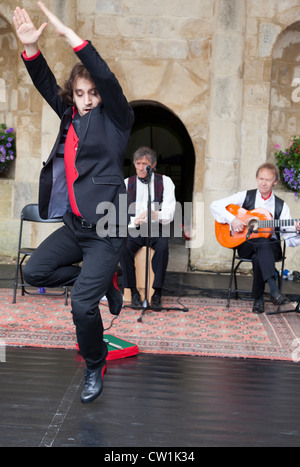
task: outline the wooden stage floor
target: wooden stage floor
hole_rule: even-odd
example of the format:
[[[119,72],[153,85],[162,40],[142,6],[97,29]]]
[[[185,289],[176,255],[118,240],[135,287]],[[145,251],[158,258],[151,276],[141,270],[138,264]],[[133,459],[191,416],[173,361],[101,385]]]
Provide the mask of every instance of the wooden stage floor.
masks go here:
[[[149,447],[153,448],[176,447],[181,449],[200,447],[259,447],[300,446],[300,406],[299,402],[300,370],[299,364],[293,363],[248,360],[166,356],[141,354],[136,357],[110,362],[102,395],[90,405],[82,405],[80,399],[83,371],[74,351],[8,348],[6,363],[0,363],[0,447],[101,447],[110,449],[120,447]]]
[[[300,406],[299,402],[300,370],[299,363],[259,360],[170,356],[143,354],[123,360],[109,362],[103,393],[94,403],[86,406],[81,404],[80,398],[84,369],[76,351],[23,348],[6,348],[6,362],[0,363],[0,447],[105,447],[104,452],[125,448],[129,452],[135,448],[145,447],[155,451],[170,447],[185,450],[203,447],[279,447],[300,446]],[[201,280],[192,273],[193,278],[168,275],[167,283],[172,284],[176,280],[185,282],[186,294]],[[221,287],[223,279],[206,276],[204,286]]]

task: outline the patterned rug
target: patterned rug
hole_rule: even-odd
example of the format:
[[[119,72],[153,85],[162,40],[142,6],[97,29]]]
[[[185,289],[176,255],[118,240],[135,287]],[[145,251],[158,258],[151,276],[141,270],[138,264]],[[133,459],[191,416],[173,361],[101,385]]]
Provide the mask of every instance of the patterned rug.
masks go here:
[[[296,313],[269,316],[265,314],[257,316],[251,313],[251,302],[231,300],[231,309],[227,309],[225,300],[189,296],[181,299],[167,297],[163,299],[163,305],[169,307],[187,307],[189,312],[169,311],[156,312],[149,310],[145,312],[142,322],[137,322],[142,312],[125,307],[109,330],[112,320],[106,302],[101,303],[102,316],[105,328],[110,334],[137,344],[140,352],[148,353],[224,357],[252,358],[295,361],[300,361],[300,314]],[[64,306],[63,297],[17,296],[17,304],[12,304],[12,290],[0,289],[0,339],[8,346],[22,346],[71,349],[75,348],[76,337],[69,306]],[[273,310],[273,305],[267,304],[267,310]]]

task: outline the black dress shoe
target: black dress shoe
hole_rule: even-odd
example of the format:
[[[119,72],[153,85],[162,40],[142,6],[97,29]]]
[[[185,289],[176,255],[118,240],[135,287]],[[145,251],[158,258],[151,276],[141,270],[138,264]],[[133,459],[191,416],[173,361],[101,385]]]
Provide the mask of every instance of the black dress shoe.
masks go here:
[[[264,313],[265,309],[264,305],[264,301],[261,299],[256,299],[254,302],[253,308],[252,312],[256,314],[260,314]]]
[[[151,299],[151,306],[154,308],[161,308],[161,296],[156,294],[154,294]]]
[[[90,403],[96,399],[101,393],[103,389],[103,383],[104,375],[107,370],[107,365],[105,360],[100,368],[96,370],[91,370],[85,369],[85,381],[83,390],[81,396],[81,403]]]
[[[290,303],[289,299],[280,293],[277,293],[271,296],[271,297],[273,304],[278,306]]]
[[[123,304],[123,296],[117,285],[116,278],[116,274],[112,283],[108,289],[106,293],[106,296],[108,301],[109,309],[111,314],[117,316],[120,314]]]
[[[132,296],[131,302],[131,306],[136,307],[142,307],[143,305],[140,294],[138,293],[133,293]]]

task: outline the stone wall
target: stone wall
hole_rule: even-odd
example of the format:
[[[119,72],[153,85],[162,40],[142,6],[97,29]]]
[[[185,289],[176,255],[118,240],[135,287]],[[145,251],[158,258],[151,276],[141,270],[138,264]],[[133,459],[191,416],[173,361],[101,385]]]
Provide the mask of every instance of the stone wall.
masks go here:
[[[211,201],[240,189],[252,188],[255,184],[254,171],[259,164],[272,156],[269,141],[274,142],[274,132],[270,124],[272,63],[276,42],[288,27],[300,20],[299,0],[183,0],[154,0],[150,2],[143,0],[47,0],[47,5],[84,38],[91,39],[119,79],[129,101],[148,100],[158,102],[173,111],[184,124],[192,140],[196,156],[194,195],[194,202],[204,202],[205,226],[203,247],[191,249],[191,264],[198,269],[227,267],[230,252],[218,246],[213,234],[214,223],[208,207]],[[6,82],[6,103],[0,102],[0,115],[17,128],[17,158],[14,179],[0,180],[1,197],[0,210],[0,255],[14,256],[16,249],[19,214],[22,206],[29,202],[36,202],[39,171],[50,150],[56,135],[58,121],[33,88],[19,57],[22,47],[17,41],[10,25],[14,7],[19,3],[28,10],[37,25],[45,20],[32,0],[5,0],[1,2],[0,23],[0,40],[9,46],[0,48],[0,77]],[[53,31],[49,25],[40,46],[60,83],[65,79],[76,58],[70,49]],[[289,269],[299,269],[300,248],[289,260]],[[299,207],[291,194],[283,193],[296,217]],[[27,234],[36,245],[44,233],[37,229]],[[5,76],[2,65],[5,61],[8,70]]]
[[[284,1],[268,0],[263,2],[256,0],[236,1],[220,1],[216,5],[216,12],[221,12],[220,18],[228,18],[220,23],[216,13],[214,29],[218,37],[220,33],[224,36],[219,45],[224,49],[222,55],[213,46],[213,54],[219,59],[211,62],[211,76],[221,73],[224,68],[224,58],[233,54],[236,60],[228,60],[223,76],[223,83],[217,84],[216,92],[221,96],[220,105],[213,106],[214,82],[212,81],[212,94],[208,127],[208,143],[206,147],[205,192],[205,216],[206,226],[203,248],[192,250],[191,259],[195,267],[220,269],[229,268],[231,253],[217,244],[212,233],[214,229],[214,222],[209,211],[209,205],[211,201],[228,195],[237,190],[245,190],[256,186],[255,173],[257,167],[268,159],[274,161],[275,141],[286,141],[288,132],[293,135],[294,128],[287,129],[285,124],[280,129],[272,127],[271,86],[272,69],[281,36],[291,25],[299,21],[300,10],[299,1]],[[299,217],[299,203],[293,195],[277,187],[278,195],[284,198],[290,206],[293,217]],[[288,251],[287,268],[292,269],[299,269],[300,257],[300,248]],[[235,86],[231,94],[228,90],[223,94],[221,88],[222,84],[231,82],[230,75],[234,77]],[[289,106],[292,102],[292,82],[287,85]],[[228,36],[236,38],[232,45]],[[195,193],[200,201],[202,194]],[[214,145],[211,151],[210,139]],[[226,71],[229,77],[226,81]],[[210,123],[214,120],[214,126]],[[232,99],[235,103],[234,109]]]

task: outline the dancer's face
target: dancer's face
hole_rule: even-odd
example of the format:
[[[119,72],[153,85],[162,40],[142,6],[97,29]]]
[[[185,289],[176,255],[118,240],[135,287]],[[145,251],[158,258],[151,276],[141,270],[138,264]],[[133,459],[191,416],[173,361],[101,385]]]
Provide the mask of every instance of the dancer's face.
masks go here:
[[[73,96],[74,102],[80,116],[84,116],[90,111],[98,106],[102,101],[101,97],[98,92],[93,82],[85,79],[86,78],[78,78],[75,84],[73,91]]]

